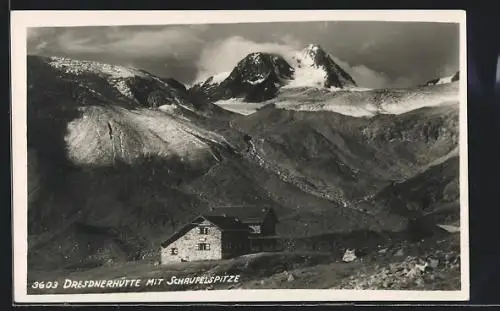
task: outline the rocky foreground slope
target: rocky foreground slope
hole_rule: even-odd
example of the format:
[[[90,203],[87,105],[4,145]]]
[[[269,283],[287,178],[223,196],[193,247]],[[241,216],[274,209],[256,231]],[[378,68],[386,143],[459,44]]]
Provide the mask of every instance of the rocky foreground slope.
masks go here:
[[[68,279],[73,282],[93,280],[142,280],[140,288],[90,288],[50,289],[38,290],[28,287],[28,291],[33,294],[42,293],[97,293],[123,291],[155,292],[193,290],[250,289],[336,289],[377,290],[459,290],[461,286],[460,273],[460,250],[458,234],[449,235],[437,235],[429,239],[409,243],[404,241],[380,242],[371,253],[347,262],[343,261],[341,255],[342,247],[335,252],[311,252],[261,253],[246,255],[227,260],[199,262],[191,262],[162,266],[146,261],[119,263],[78,271],[61,271],[41,272],[29,278],[28,285],[36,280],[56,279],[62,284]],[[206,280],[219,275],[239,276],[237,280],[229,283],[193,283],[197,278]],[[144,286],[150,277],[163,278],[164,282],[155,286]],[[185,284],[178,283],[187,279],[192,284]]]

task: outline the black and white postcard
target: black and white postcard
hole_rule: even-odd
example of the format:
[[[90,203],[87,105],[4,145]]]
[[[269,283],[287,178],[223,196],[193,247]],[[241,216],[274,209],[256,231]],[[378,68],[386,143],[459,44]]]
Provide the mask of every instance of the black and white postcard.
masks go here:
[[[55,302],[246,302],[467,300],[469,296],[465,13],[461,11],[393,11],[13,11],[12,16],[12,74],[14,298],[16,302],[50,303]]]

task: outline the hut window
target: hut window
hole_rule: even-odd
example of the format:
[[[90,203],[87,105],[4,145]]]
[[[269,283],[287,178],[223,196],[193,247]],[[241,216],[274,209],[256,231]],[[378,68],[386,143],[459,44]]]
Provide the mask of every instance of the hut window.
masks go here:
[[[176,248],[171,248],[170,253],[172,255],[177,255],[178,253],[178,249]]]
[[[206,250],[210,250],[210,244],[206,243],[199,243],[198,246],[198,250],[202,250],[200,251]]]
[[[199,234],[206,235],[208,234],[208,227],[199,227]]]
[[[259,225],[251,225],[250,228],[252,233],[258,234],[261,233],[261,226]]]

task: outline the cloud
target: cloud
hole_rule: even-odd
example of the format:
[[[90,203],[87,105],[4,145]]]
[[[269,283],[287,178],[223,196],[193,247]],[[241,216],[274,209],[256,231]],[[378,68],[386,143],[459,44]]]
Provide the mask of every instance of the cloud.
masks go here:
[[[27,40],[30,41],[39,39],[40,37],[49,36],[55,33],[56,32],[56,28],[45,28],[37,27],[27,28]]]
[[[28,32],[28,53],[66,56],[122,64],[132,64],[160,75],[174,76],[186,83],[203,80],[217,73],[231,71],[238,62],[249,53],[261,51],[282,54],[286,60],[298,50],[304,48],[307,44],[317,42],[334,55],[340,56],[339,65],[352,75],[359,86],[371,88],[401,87],[414,85],[438,76],[450,75],[456,71],[452,66],[420,66],[427,69],[427,73],[409,67],[409,60],[392,53],[389,59],[387,51],[380,48],[385,46],[380,38],[369,38],[355,44],[338,37],[340,32],[335,32],[335,39],[330,30],[327,38],[297,31],[290,27],[282,28],[270,27],[251,30],[245,29],[235,30],[209,25],[171,25],[169,26],[117,26],[105,27],[31,28]]]
[[[117,64],[132,64],[161,76],[172,76],[186,83],[224,71],[230,71],[238,61],[250,52],[261,51],[278,52],[285,54],[302,48],[311,43],[318,43],[343,61],[342,66],[355,78],[359,85],[372,88],[383,87],[399,87],[417,85],[436,77],[451,75],[458,70],[459,56],[457,52],[459,40],[457,25],[436,23],[367,22],[338,22],[269,23],[194,25],[119,26],[51,27],[30,28],[28,32],[28,52],[43,55],[54,55],[93,60]]]
[[[35,51],[41,42],[45,42],[43,48],[65,53],[74,54],[100,54],[115,55],[126,58],[143,57],[172,57],[177,58],[190,57],[203,42],[200,36],[202,32],[206,30],[207,26],[172,26],[149,29],[124,27],[90,27],[66,28],[51,34],[39,29],[32,30],[28,36],[28,42],[32,41]]]
[[[56,32],[56,28],[27,28],[27,47],[29,53],[37,53],[42,51],[46,49],[50,45],[51,39]]]
[[[47,41],[43,41],[39,43],[35,46],[35,50],[37,51],[40,51],[44,49],[48,46],[48,42]]]
[[[58,46],[61,51],[68,53],[91,53],[102,52],[101,49],[94,45],[90,44],[92,40],[92,37],[78,37],[74,36],[72,32],[66,32],[61,34],[60,34],[55,38],[54,43]]]
[[[285,34],[284,36],[278,39],[280,41],[292,49],[296,50],[300,49],[305,45],[304,43],[293,36],[289,34]]]
[[[456,64],[444,64],[440,69],[438,76],[441,77],[445,77],[454,75],[458,70],[459,72],[459,65],[457,68]]]
[[[382,73],[373,70],[363,65],[352,66],[346,62],[334,57],[334,61],[342,68],[351,75],[354,80],[358,86],[362,87],[371,88],[383,88],[388,86],[389,82],[387,77]]]
[[[348,63],[338,59],[334,57],[334,61],[347,72],[352,76],[358,86],[362,87],[375,89],[386,88],[400,88],[409,87],[415,85],[414,78],[401,76],[396,78],[390,78],[387,74],[371,69],[364,65],[356,65],[352,66]]]

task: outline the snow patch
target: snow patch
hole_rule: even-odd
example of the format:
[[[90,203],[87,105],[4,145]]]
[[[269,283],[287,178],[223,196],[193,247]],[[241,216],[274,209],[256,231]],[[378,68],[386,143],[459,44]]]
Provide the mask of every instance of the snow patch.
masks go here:
[[[334,87],[329,88],[332,89],[336,91],[340,90],[344,91],[361,92],[370,91],[375,90],[371,88],[355,87],[347,87],[343,89],[336,88]]]
[[[436,80],[438,81],[433,82],[434,80],[429,81],[426,85],[430,86],[434,85],[438,85],[447,84],[454,82],[453,79],[454,78],[456,74],[446,77],[442,77],[438,79]]]
[[[189,107],[181,104],[179,104],[179,106],[194,113],[198,113],[196,111]]]
[[[309,44],[306,49],[307,51],[316,52],[318,51],[319,47],[318,45],[314,44]]]
[[[241,99],[236,99],[232,99],[224,100],[220,100],[216,102],[214,102],[214,104],[226,110],[237,113],[243,115],[249,115],[256,112],[258,109],[266,105],[266,103],[251,103],[245,102]]]
[[[288,110],[305,111],[328,111],[350,116],[357,117],[374,117],[378,112],[378,108],[374,105],[354,106],[328,103],[306,104],[296,102],[276,102],[276,108]]]
[[[258,58],[262,55],[259,53],[255,53],[251,55],[251,60],[252,62],[257,64],[260,63],[260,58]]]
[[[207,78],[201,77],[197,78],[196,80],[186,86],[191,87],[197,86],[208,87],[213,86],[221,83],[226,79],[228,78],[231,72],[229,71],[227,72],[221,72]]]
[[[176,109],[177,111],[177,106],[172,104],[168,104],[170,105],[163,105],[157,108],[161,111],[169,113],[175,113]]]
[[[435,84],[437,85],[442,84],[451,83],[452,81],[453,76],[448,76],[450,77],[444,77],[439,79]]]
[[[281,109],[303,111],[330,111],[345,115],[356,117],[371,117],[380,114],[402,114],[414,110],[426,107],[457,105],[458,99],[458,91],[453,89],[436,90],[431,92],[425,92],[418,90],[392,90],[382,93],[376,90],[372,91],[368,90],[358,91],[341,91],[324,94],[322,93],[317,95],[300,93],[287,95],[287,98],[278,99],[275,103],[276,107]],[[307,99],[302,98],[306,95]]]
[[[324,69],[317,66],[314,61],[310,54],[310,51],[317,51],[317,47],[314,45],[309,45],[305,51],[297,52],[291,60],[291,65],[294,69],[293,79],[286,85],[282,88],[310,87],[314,87],[319,88],[324,87],[327,77],[327,73]]]
[[[414,110],[426,107],[430,107],[450,105],[455,105],[456,101],[458,101],[458,94],[455,95],[451,94],[445,94],[447,95],[435,96],[412,96],[406,100],[397,102],[387,103],[382,103],[381,108],[389,114],[400,114],[408,112]]]
[[[125,80],[118,80],[113,78],[108,80],[108,83],[121,93],[125,97],[134,101],[136,101],[135,97],[134,97],[132,92],[130,88]]]
[[[49,61],[48,64],[52,67],[67,74],[78,76],[85,74],[94,74],[103,78],[120,93],[127,98],[136,102],[138,101],[134,96],[126,80],[136,77],[152,77],[137,69],[129,67],[125,67],[107,64],[91,61],[78,60],[62,57],[49,57]]]
[[[256,85],[261,83],[265,81],[268,77],[270,75],[266,75],[264,76],[260,76],[256,78],[258,79],[252,80],[247,80],[244,82],[246,82],[252,85]]]
[[[293,79],[287,84],[283,88],[309,87],[313,87],[320,88],[324,86],[326,80],[327,74],[324,70],[320,68],[316,68],[308,66],[302,66],[301,68],[297,67],[294,73]]]
[[[438,224],[437,226],[448,232],[453,233],[458,233],[460,232],[460,228],[459,226],[447,225],[442,224]]]
[[[86,73],[90,73],[99,74],[111,77],[116,79],[123,78],[130,78],[138,76],[145,77],[146,75],[139,70],[132,68],[101,63],[93,61],[88,61],[78,60],[62,57],[50,57],[48,64],[54,68],[62,71],[66,73],[76,75],[80,75]]]
[[[83,110],[83,116],[70,122],[68,126],[68,131],[65,138],[68,148],[68,156],[74,163],[82,164],[108,165],[119,159],[129,162],[144,155],[153,155],[164,156],[177,155],[187,161],[197,161],[207,156],[212,156],[211,148],[203,139],[216,143],[227,144],[220,136],[181,119],[176,115],[172,115],[158,111],[142,109],[132,111],[120,108],[109,108],[90,106]],[[110,138],[109,127],[110,121],[113,125],[113,133]]]

